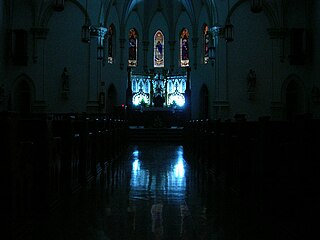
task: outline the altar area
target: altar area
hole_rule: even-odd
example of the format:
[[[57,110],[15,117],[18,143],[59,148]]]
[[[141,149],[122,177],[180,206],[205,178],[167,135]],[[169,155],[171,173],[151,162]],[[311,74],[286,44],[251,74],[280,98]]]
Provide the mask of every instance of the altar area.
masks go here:
[[[185,121],[190,117],[190,102],[191,94],[189,80],[189,70],[187,69],[184,73],[178,74],[171,74],[164,70],[157,72],[151,71],[147,73],[133,73],[130,69],[128,76],[127,101],[129,124],[135,126],[153,127],[155,128],[179,126],[183,126]]]

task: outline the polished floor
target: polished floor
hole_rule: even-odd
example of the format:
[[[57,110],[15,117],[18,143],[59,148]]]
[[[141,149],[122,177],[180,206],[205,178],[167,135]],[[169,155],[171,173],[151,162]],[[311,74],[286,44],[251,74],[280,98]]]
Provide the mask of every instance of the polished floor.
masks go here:
[[[38,239],[55,240],[65,239],[72,240],[114,240],[137,239],[162,239],[174,240],[181,239],[188,240],[209,239],[213,240],[222,239],[218,227],[214,225],[216,219],[213,201],[207,188],[206,181],[199,170],[189,165],[184,156],[183,147],[178,145],[166,145],[150,144],[148,145],[130,146],[127,152],[115,163],[108,166],[105,177],[100,180],[101,184],[95,184],[76,194],[47,219],[42,222],[41,230],[36,234]]]

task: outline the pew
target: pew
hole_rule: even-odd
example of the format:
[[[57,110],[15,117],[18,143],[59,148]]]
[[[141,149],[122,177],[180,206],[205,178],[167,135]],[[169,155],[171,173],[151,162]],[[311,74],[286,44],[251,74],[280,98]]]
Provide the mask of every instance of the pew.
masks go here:
[[[319,179],[319,162],[315,157],[320,146],[319,134],[320,124],[319,120],[303,116],[291,121],[272,121],[264,117],[256,121],[249,122],[242,118],[234,121],[208,120],[191,120],[184,127],[184,149],[189,163],[194,165],[200,163],[208,176],[209,181],[220,189],[222,199],[219,203],[218,208],[221,213],[220,223],[225,232],[229,233],[228,239],[233,239],[245,234],[245,232],[257,232],[256,238],[262,236],[266,239],[295,239],[296,236],[309,234],[312,225],[314,230],[315,224],[312,220],[314,207],[317,205],[315,196],[320,192],[316,184]],[[233,232],[234,229],[241,229],[240,232]],[[305,222],[301,223],[302,218]]]
[[[43,227],[49,213],[56,209],[60,204],[82,188],[98,179],[104,173],[106,164],[111,161],[115,161],[127,145],[127,122],[117,119],[112,119],[108,116],[103,114],[78,114],[62,113],[25,114],[10,112],[0,112],[0,133],[1,147],[0,156],[2,167],[1,181],[4,185],[1,197],[5,207],[3,217],[8,220],[6,229],[8,237],[14,239],[37,238],[32,234]]]

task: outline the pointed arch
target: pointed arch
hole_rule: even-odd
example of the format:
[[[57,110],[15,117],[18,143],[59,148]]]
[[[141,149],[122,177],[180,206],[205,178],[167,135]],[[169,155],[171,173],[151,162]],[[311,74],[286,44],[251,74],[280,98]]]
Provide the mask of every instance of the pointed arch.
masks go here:
[[[268,20],[271,27],[275,27],[280,26],[280,20],[279,20],[275,11],[271,5],[265,1],[263,1],[263,7],[264,11],[263,12],[266,16]],[[230,23],[230,19],[232,15],[236,10],[238,7],[247,2],[247,0],[240,0],[234,4],[230,9],[229,11],[225,22],[228,23]]]
[[[164,41],[164,35],[162,31],[158,29],[154,35],[154,66],[155,68],[164,67],[164,46],[165,48]]]
[[[218,13],[216,5],[215,0],[208,0],[204,3],[206,3],[206,9],[208,9],[208,13],[209,20],[210,22],[208,23],[213,25],[212,26],[216,25],[218,22]]]
[[[54,9],[53,9],[51,4],[48,3],[46,7],[42,12],[40,18],[39,17],[40,26],[48,26],[48,24],[51,18],[54,13]],[[82,15],[87,16],[88,20],[88,24],[91,25],[91,20],[89,14],[87,10],[79,1],[73,0],[68,0],[68,2],[70,2],[79,8],[79,10],[84,14]]]

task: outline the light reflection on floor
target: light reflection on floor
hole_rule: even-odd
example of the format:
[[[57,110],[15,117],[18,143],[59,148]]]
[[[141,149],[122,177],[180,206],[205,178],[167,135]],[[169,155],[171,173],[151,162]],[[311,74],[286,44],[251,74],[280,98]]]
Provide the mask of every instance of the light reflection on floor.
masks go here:
[[[183,150],[181,146],[176,146],[168,152],[168,149],[163,149],[163,152],[157,150],[156,148],[152,150],[141,149],[136,146],[129,161],[132,161],[131,176],[129,198],[131,207],[129,208],[137,212],[137,206],[150,206],[151,227],[151,231],[154,235],[155,239],[162,239],[166,230],[164,228],[163,209],[178,208],[174,210],[179,210],[174,217],[176,222],[180,217],[180,226],[176,225],[176,235],[182,235],[184,231],[184,218],[189,215],[186,212],[186,203],[185,199],[186,193],[186,175],[188,172],[188,166],[183,157]],[[133,229],[137,229],[135,225]],[[137,221],[134,218],[134,223]],[[150,160],[150,155],[152,156]]]
[[[156,158],[151,161],[145,158],[141,159],[139,155],[139,149],[134,150],[131,158],[132,164],[130,187],[130,199],[134,200],[150,198],[154,199],[155,202],[160,202],[164,199],[169,199],[184,202],[184,198],[186,190],[186,177],[185,175],[188,167],[183,157],[183,150],[181,146],[177,148],[177,149],[174,155],[170,158],[164,159],[160,159],[161,157]],[[159,169],[159,172],[154,170]]]
[[[183,240],[212,239],[210,217],[207,213],[206,199],[203,194],[205,188],[198,172],[190,167],[184,158],[182,146],[155,145],[130,146],[127,153],[116,163],[108,166],[103,182],[74,197],[62,210],[53,216],[44,223],[47,227],[38,239],[57,240],[63,239],[74,240],[112,240],[141,239]]]

